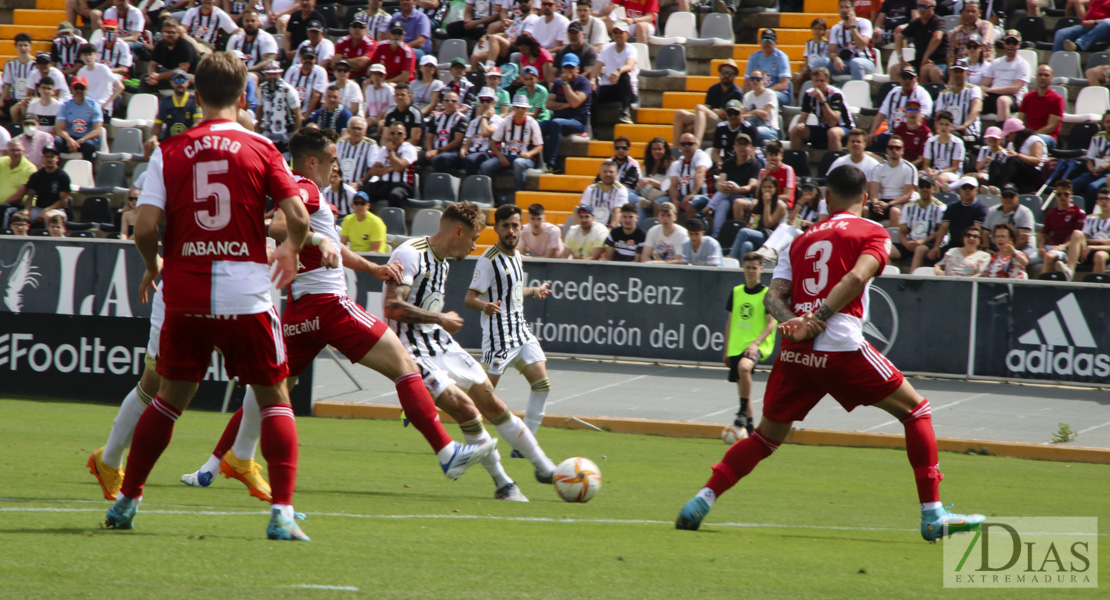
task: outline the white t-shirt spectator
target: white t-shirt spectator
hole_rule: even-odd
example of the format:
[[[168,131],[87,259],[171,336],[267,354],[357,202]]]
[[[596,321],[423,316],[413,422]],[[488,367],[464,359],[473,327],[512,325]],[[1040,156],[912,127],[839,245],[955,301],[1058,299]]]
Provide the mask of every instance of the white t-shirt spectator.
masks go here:
[[[365,117],[365,101],[363,95],[362,88],[354,81],[348,79],[347,83],[342,92],[342,97],[341,102],[343,106],[349,109],[353,105],[357,105],[357,110],[351,110],[353,115]]]
[[[668,169],[667,178],[675,177],[678,179],[680,199],[691,193],[707,194],[707,184],[711,176],[707,169],[712,169],[712,160],[707,153],[699,149],[694,154],[688,163],[683,157],[674,161]],[[703,166],[707,168],[705,182],[700,190],[692,190],[697,169]]]
[[[129,37],[136,32],[140,32],[144,30],[145,26],[144,14],[143,10],[133,6],[129,9],[125,19],[120,19],[117,7],[112,6],[104,11],[103,16],[104,20],[112,19],[117,21],[118,25],[117,34],[119,38]]]
[[[623,67],[629,58],[637,59],[637,51],[632,45],[626,43],[623,51],[617,52],[616,43],[610,43],[601,50],[598,61],[603,63],[603,70],[598,82],[599,87],[611,85],[609,77],[611,73]],[[637,63],[629,75],[633,94],[638,94],[638,82],[640,67]]]
[[[599,45],[610,43],[610,37],[607,31],[605,24],[601,19],[591,16],[589,22],[583,25],[583,35],[584,43],[595,47]]]
[[[533,36],[542,47],[549,50],[553,50],[558,47],[566,44],[566,34],[569,21],[565,16],[558,14],[554,14],[552,19],[549,23],[546,18],[542,16],[533,24],[531,32]]]
[[[990,87],[1004,87],[1012,85],[1019,80],[1024,85],[1015,95],[1016,100],[1020,103],[1026,91],[1025,85],[1030,81],[1030,68],[1028,63],[1019,56],[1015,56],[1014,61],[1008,61],[1007,57],[1003,56],[991,62],[982,74],[984,78],[989,77],[993,78]]]
[[[365,116],[377,118],[383,117],[391,111],[395,105],[395,93],[393,85],[389,83],[383,83],[381,88],[376,88],[372,85],[367,86],[364,90],[365,94]]]
[[[232,36],[228,41],[226,48],[228,51],[235,50],[243,52],[247,56],[246,65],[250,68],[258,65],[264,55],[278,53],[278,44],[273,35],[263,30],[259,30],[252,42],[246,41],[246,32],[241,32]]]
[[[88,88],[86,93],[87,97],[93,100],[103,106],[104,102],[111,96],[113,83],[119,79],[106,64],[96,63],[91,70],[85,67],[80,68],[77,75],[84,76],[88,81]],[[111,115],[111,107],[106,107]]]
[[[532,34],[536,25],[541,19],[538,15],[533,13],[522,19],[517,19],[512,22],[509,27],[505,30],[505,34],[510,41],[515,41],[521,33],[527,32]]]
[[[868,178],[872,171],[880,163],[875,158],[865,153],[863,158],[859,163],[853,162],[851,155],[845,155],[838,158],[831,164],[826,176],[838,167],[846,165],[854,166],[862,172]]]
[[[745,111],[757,110],[766,110],[767,105],[773,106],[769,111],[769,116],[765,124],[778,130],[779,126],[779,115],[778,117],[779,105],[777,93],[765,87],[763,94],[757,96],[754,91],[750,91],[744,94],[742,102]]]
[[[66,78],[56,67],[49,67],[48,75],[52,80],[54,84],[54,90],[59,101],[64,103],[72,97]],[[36,67],[30,74],[27,79],[27,95],[34,97],[37,95],[37,86],[43,77],[39,70]]]
[[[918,173],[912,163],[902,159],[900,163],[892,167],[886,160],[873,168],[868,178],[868,182],[878,182],[880,186],[880,199],[888,201],[903,195],[905,185],[916,185]]]
[[[43,118],[47,118],[52,122],[57,115],[63,103],[53,98],[47,105],[43,105],[37,97],[29,103],[28,112],[39,118],[42,124]]]
[[[688,264],[698,266],[721,266],[723,255],[719,242],[715,239],[706,235],[702,239],[699,249],[695,252],[693,249],[692,242],[688,239],[682,243],[680,253],[682,264]]]
[[[645,241],[645,247],[652,249],[652,260],[673,260],[680,256],[683,243],[689,239],[687,230],[683,227],[675,225],[674,230],[669,236],[664,234],[663,224],[656,224],[648,231]]]

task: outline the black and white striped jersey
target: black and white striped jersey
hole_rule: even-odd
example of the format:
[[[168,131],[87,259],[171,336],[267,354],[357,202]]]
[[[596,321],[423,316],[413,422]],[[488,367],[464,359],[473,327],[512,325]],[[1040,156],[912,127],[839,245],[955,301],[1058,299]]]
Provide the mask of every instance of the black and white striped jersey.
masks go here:
[[[917,202],[906,203],[903,208],[901,222],[907,225],[909,229],[909,239],[914,240],[922,240],[934,234],[943,218],[947,206],[934,201],[924,208]]]
[[[433,136],[432,143],[433,149],[439,149],[450,143],[456,132],[465,136],[467,128],[468,122],[465,116],[462,112],[457,111],[451,114],[441,113],[434,116],[431,121],[431,126],[428,133]]]
[[[78,49],[82,44],[87,43],[85,39],[77,35],[71,35],[69,36],[55,38],[52,43],[51,56],[52,61],[59,70],[66,70],[71,68],[80,63],[80,59]]]
[[[341,218],[353,212],[352,202],[356,194],[356,189],[344,183],[341,186],[339,191],[334,190],[331,184],[322,190],[324,199],[338,209],[338,213]]]
[[[950,87],[945,88],[938,96],[934,109],[934,115],[942,109],[953,114],[953,124],[958,127],[965,122],[971,109],[971,105],[974,100],[982,101],[983,95],[981,87],[973,85],[965,85],[960,91],[956,92]],[[978,117],[967,129],[968,135],[980,136],[981,122]]]
[[[227,51],[238,50],[247,56],[246,64],[249,69],[257,66],[265,55],[278,53],[278,44],[273,35],[263,30],[259,30],[253,39],[248,39],[245,31],[235,34],[227,42]]]
[[[483,363],[491,364],[494,358],[503,357],[508,350],[536,340],[525,319],[523,311],[523,292],[526,285],[520,251],[510,255],[501,252],[496,245],[491,247],[478,259],[470,288],[480,294],[487,302],[500,302],[501,313],[494,315],[481,314]]]
[[[314,65],[307,74],[304,73],[301,65],[293,65],[286,72],[284,78],[297,92],[301,99],[301,112],[307,111],[311,100],[313,91],[319,92],[321,100],[328,85],[328,76],[326,70],[318,65]]]
[[[424,237],[408,240],[391,253],[390,262],[402,266],[401,286],[411,286],[405,301],[424,310],[437,313],[443,311],[445,288],[450,265],[446,259],[437,257],[432,250],[429,238]],[[437,324],[412,324],[389,320],[390,324],[411,355],[415,358],[436,356],[445,352],[453,342],[449,333]]]
[[[938,135],[932,135],[927,140],[924,146],[923,157],[929,160],[932,168],[939,170],[944,170],[954,165],[958,166],[956,173],[963,173],[963,162],[965,158],[965,147],[962,139],[956,136],[949,136],[949,142],[941,142]]]
[[[363,176],[371,165],[377,146],[364,137],[360,144],[352,144],[349,139],[340,141],[337,145],[337,157],[343,182],[356,186],[359,185]]]
[[[18,58],[7,60],[4,66],[2,83],[10,86],[9,91],[8,98],[17,99],[23,99],[27,94],[27,80],[33,70],[35,72],[35,65],[34,60],[30,60],[25,64],[21,63]],[[31,90],[33,96],[34,90]]]
[[[238,27],[227,13],[218,7],[213,7],[208,14],[204,14],[202,7],[198,6],[188,10],[181,23],[187,30],[190,36],[197,40],[215,47],[218,39],[219,31],[223,30],[226,34],[231,34],[237,31]]]
[[[102,39],[95,42],[98,56],[98,62],[106,64],[112,69],[120,67],[133,67],[133,57],[128,43],[115,41],[110,48],[106,47],[105,41]]]

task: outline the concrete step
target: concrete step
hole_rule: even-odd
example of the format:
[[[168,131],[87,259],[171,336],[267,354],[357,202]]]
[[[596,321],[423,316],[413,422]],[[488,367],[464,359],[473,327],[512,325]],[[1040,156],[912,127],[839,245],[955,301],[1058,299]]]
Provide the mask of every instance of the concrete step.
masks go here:
[[[789,45],[803,45],[812,38],[812,34],[807,25],[805,29],[776,29],[778,44]],[[762,29],[758,34],[762,36]]]
[[[565,170],[568,176],[590,176],[592,179],[592,174],[598,173],[599,167],[607,158],[583,157],[567,157],[565,165]]]
[[[705,92],[672,92],[668,91],[663,93],[663,100],[662,107],[668,109],[674,110],[678,109],[689,110],[693,110],[696,105],[705,101]]]
[[[630,124],[617,124],[614,131],[614,136],[625,136],[634,142],[647,142],[656,137],[662,137],[666,139],[673,134],[673,128],[669,125],[652,125]]]
[[[37,0],[35,3],[37,8],[41,10],[59,10],[64,11],[66,0]]]
[[[804,5],[805,14],[812,13],[838,13],[838,0],[805,0]],[[830,22],[830,27],[834,23]]]
[[[635,121],[640,124],[664,124],[668,125],[673,123],[675,111],[673,109],[657,108],[642,108],[635,111]]]
[[[0,40],[9,40],[14,39],[15,35],[22,32],[28,33],[36,40],[43,40],[48,41],[52,40],[56,31],[56,25],[51,26],[13,25],[0,25]]]
[[[66,14],[64,10],[21,9],[17,9],[13,11],[13,24],[17,25],[32,26],[48,26],[56,28],[59,23],[65,20]]]
[[[783,29],[809,29],[813,20],[817,18],[824,18],[829,29],[841,20],[837,11],[837,5],[832,12],[822,13],[813,12],[799,13],[781,13],[779,16],[779,27]]]
[[[596,168],[593,175],[561,175],[547,174],[539,176],[538,187],[538,191],[581,193],[590,185],[594,182],[597,172]],[[605,159],[597,159],[602,162]]]
[[[521,191],[516,193],[516,202],[518,206],[527,207],[534,203],[542,204],[547,211],[562,211],[569,215],[578,205],[581,199],[581,193],[562,193],[538,191]],[[558,224],[562,223],[549,216],[548,221]]]

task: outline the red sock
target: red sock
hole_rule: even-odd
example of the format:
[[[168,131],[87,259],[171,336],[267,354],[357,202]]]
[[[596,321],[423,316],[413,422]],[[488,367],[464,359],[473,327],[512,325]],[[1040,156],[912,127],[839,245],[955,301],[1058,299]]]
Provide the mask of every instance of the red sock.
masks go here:
[[[907,455],[914,472],[920,503],[939,502],[939,484],[943,477],[939,470],[938,450],[931,419],[931,408],[929,402],[925,399],[903,422],[905,433]]]
[[[241,408],[231,417],[212,454],[217,458],[221,459],[232,447],[238,432],[242,418],[243,409]]]
[[[292,498],[295,487],[298,456],[298,440],[293,411],[290,404],[282,403],[261,408],[261,434],[260,445],[263,456],[267,463],[273,504],[292,504]]]
[[[124,481],[122,482],[121,491],[125,496],[132,498],[140,497],[149,474],[156,462],[171,440],[174,424],[181,412],[156,396],[140,417],[135,428],[126,464]]]
[[[779,447],[779,443],[774,442],[765,437],[757,430],[751,436],[732,445],[726,453],[721,462],[716,464],[712,467],[713,473],[705,487],[709,487],[718,497],[736,484],[738,480],[750,473],[760,461],[770,456]]]
[[[423,434],[436,453],[453,441],[442,426],[436,407],[418,372],[413,372],[400,376],[395,383],[396,387],[405,415],[418,431]]]

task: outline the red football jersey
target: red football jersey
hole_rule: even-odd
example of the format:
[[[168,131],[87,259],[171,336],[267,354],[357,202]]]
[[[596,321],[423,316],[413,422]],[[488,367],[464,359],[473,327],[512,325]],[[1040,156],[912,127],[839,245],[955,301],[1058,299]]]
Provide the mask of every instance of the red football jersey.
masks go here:
[[[872,254],[880,263],[879,271],[887,263],[891,242],[886,229],[877,223],[839,211],[828,220],[811,226],[793,242],[788,253],[780,255],[773,278],[792,281],[792,309],[797,316],[814,311],[824,303],[833,288],[855,265],[859,257],[865,254]],[[861,294],[828,320],[827,329],[814,340],[813,349],[821,351],[855,351],[865,343],[862,331],[863,321],[867,312],[867,288]]]
[[[336,55],[346,59],[372,56],[377,44],[368,37],[364,36],[359,44],[354,43],[350,36],[345,36],[336,43],[335,50]],[[351,71],[349,75],[352,78],[366,77],[368,72],[368,67],[358,71]]]
[[[267,265],[265,217],[267,195],[277,201],[299,195],[299,190],[281,154],[268,139],[227,120],[206,120],[195,127],[164,141],[151,157],[139,205],[148,204],[161,208],[165,212],[166,228],[163,243],[164,264],[162,278],[167,313],[230,315],[262,313],[270,308],[270,271]]]
[[[388,42],[383,42],[378,44],[371,56],[371,64],[382,64],[386,67],[385,80],[390,79],[407,70],[409,74],[409,83],[415,78],[416,70],[416,62],[414,50],[406,44],[402,43],[395,48]]]
[[[300,263],[298,273],[290,288],[294,299],[298,299],[307,294],[329,294],[345,296],[347,291],[345,273],[342,268],[329,269],[321,266],[322,254],[318,247],[305,244],[300,253]],[[319,233],[327,237],[337,250],[341,247],[340,238],[335,225],[335,217],[327,202],[322,199],[319,188],[313,181],[298,174],[294,174],[300,195],[310,216],[310,226],[313,232]]]

